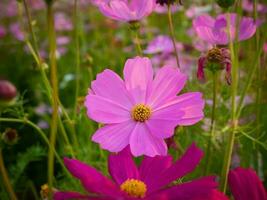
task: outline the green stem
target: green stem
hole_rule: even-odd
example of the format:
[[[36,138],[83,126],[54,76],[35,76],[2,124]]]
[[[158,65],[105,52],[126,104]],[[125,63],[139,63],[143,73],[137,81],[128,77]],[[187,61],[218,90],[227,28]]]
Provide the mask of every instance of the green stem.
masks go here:
[[[4,162],[2,151],[2,149],[0,146],[0,170],[1,176],[3,180],[3,182],[9,195],[11,200],[17,200],[16,194],[15,193],[12,187],[7,171],[5,167]]]
[[[76,61],[76,86],[75,95],[74,112],[74,116],[73,118],[75,119],[77,111],[78,101],[80,86],[79,75],[80,77],[80,52],[79,35],[79,24],[78,7],[78,0],[74,0],[74,20],[73,20],[75,25],[74,34],[75,39],[75,43]]]
[[[212,108],[211,121],[210,132],[209,143],[208,141],[206,160],[207,158],[206,166],[205,170],[204,175],[207,175],[209,173],[210,167],[211,157],[212,147],[212,143],[214,139],[215,135],[215,129],[216,107],[217,103],[218,87],[218,74],[219,73],[215,72],[213,74],[213,103]]]
[[[230,15],[231,14],[227,13],[228,28],[229,45],[231,54],[232,66],[232,78],[231,99],[231,105],[232,103],[231,109],[232,113],[231,111],[232,128],[229,136],[225,154],[222,171],[221,178],[221,185],[220,187],[222,192],[226,192],[228,177],[231,161],[233,149],[235,137],[236,129],[238,125],[238,123],[236,119],[236,99],[238,83],[238,66],[235,54],[233,41],[230,38]]]
[[[54,18],[53,7],[52,3],[47,5],[47,17],[48,33],[49,41],[50,59],[51,75],[52,97],[53,98],[52,105],[53,113],[52,111],[51,127],[51,131],[49,141],[52,148],[49,149],[48,158],[48,182],[49,188],[53,188],[54,165],[54,153],[53,148],[55,148],[56,138],[57,133],[58,111],[59,106],[58,105],[58,88],[57,73],[56,52],[56,37],[54,23]],[[52,195],[50,191],[49,194],[49,199],[52,199]]]
[[[169,29],[173,45],[174,49],[175,56],[178,68],[180,68],[180,64],[179,59],[178,50],[177,50],[175,37],[174,30],[172,17],[171,6],[172,5],[168,4],[168,17]]]
[[[131,31],[133,31],[135,44],[138,55],[141,56],[143,55],[142,50],[141,44],[139,36],[139,28],[134,29]]]
[[[47,95],[50,102],[52,104],[53,99],[51,94],[52,92],[51,86],[48,79],[43,65],[45,63],[43,63],[38,50],[38,46],[35,34],[33,30],[31,17],[30,11],[27,3],[26,0],[23,0],[23,2],[27,18],[28,23],[28,27],[31,35],[34,48],[31,51],[35,60],[39,67],[37,68],[40,70],[41,74],[42,80],[45,86]],[[73,158],[74,156],[74,155],[72,147],[70,143],[64,127],[61,119],[59,115],[59,120],[61,132],[66,143],[70,148],[70,149],[72,156]],[[70,121],[69,117],[64,108],[61,104],[59,100],[58,98],[58,103],[60,104],[64,114],[65,118],[69,118],[68,122],[70,123]],[[72,135],[76,135],[72,128],[70,129],[72,134]],[[27,43],[29,47],[30,44],[31,43]]]

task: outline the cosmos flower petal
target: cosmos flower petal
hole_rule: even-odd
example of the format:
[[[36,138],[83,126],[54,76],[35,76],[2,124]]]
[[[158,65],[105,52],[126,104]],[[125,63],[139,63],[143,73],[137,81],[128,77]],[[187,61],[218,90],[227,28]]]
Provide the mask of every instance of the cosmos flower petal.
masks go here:
[[[158,138],[163,139],[171,137],[174,133],[175,128],[178,124],[178,123],[182,118],[182,117],[186,114],[182,111],[177,110],[177,107],[173,106],[171,106],[154,112],[151,118],[145,122],[150,131],[153,135],[154,136]]]
[[[73,176],[80,180],[84,187],[88,192],[91,192],[110,196],[111,197],[118,197],[120,194],[119,188],[117,188],[113,182],[104,176],[102,174],[92,167],[81,162],[79,160],[64,158],[64,161],[65,165],[70,172]]]
[[[236,200],[267,200],[267,194],[265,190],[261,181],[254,170],[250,169],[244,169],[240,167],[230,171],[229,176],[229,183],[231,191],[232,192],[235,199]]]
[[[140,167],[139,168],[140,175],[140,179],[146,183],[148,191],[147,192],[148,194],[154,191],[152,189],[151,191],[150,185],[153,185],[153,182],[157,180],[162,172],[163,171],[168,168],[172,165],[172,157],[170,156],[159,156],[151,157],[145,156],[141,163]]]
[[[107,98],[102,97],[98,95],[90,94],[88,94],[86,98],[85,105],[87,109],[87,115],[92,119],[98,122],[107,124],[114,123],[119,123],[127,121],[130,119],[130,112],[120,104]]]
[[[151,60],[147,58],[136,57],[132,59],[128,59],[125,65],[124,70],[124,77],[127,90],[131,93],[136,103],[145,103],[148,95],[149,94],[152,81],[153,77],[153,72]]]
[[[155,1],[153,0],[145,0],[147,1],[139,0],[134,0],[130,2],[130,6],[131,10],[135,10],[138,17],[138,19],[140,19],[148,15],[152,12],[153,12],[153,10],[155,6]]]
[[[132,154],[137,157],[137,156],[146,155],[152,157],[156,156],[157,155],[166,155],[167,153],[167,146],[164,140],[162,139],[157,138],[152,135],[150,131],[146,126],[145,124],[141,123],[137,123],[137,124],[131,135],[130,140],[130,146]]]
[[[119,104],[123,107],[125,108],[129,108],[130,109],[133,105],[133,101],[127,91],[123,80],[114,72],[111,70],[107,69],[102,72],[103,73],[98,74],[96,80],[93,81],[91,85],[94,94],[110,100]]]
[[[174,200],[178,199],[185,200],[207,200],[213,190],[217,187],[217,183],[214,181],[216,177],[205,177],[200,179],[185,183],[177,185],[161,191],[162,192],[155,193],[155,195],[151,195],[149,199],[149,200],[158,199],[163,199]]]
[[[194,28],[201,27],[199,26],[204,26],[212,28],[214,26],[215,22],[215,20],[210,16],[206,14],[204,14],[202,15],[197,17],[193,20],[193,24]]]
[[[125,148],[117,154],[110,154],[108,158],[108,166],[109,172],[114,181],[119,185],[120,185],[125,181],[132,178],[135,179],[139,179],[139,173],[137,168],[132,158],[132,157],[129,146],[128,146]]]
[[[239,41],[245,40],[250,38],[255,34],[256,30],[256,24],[255,24],[253,19],[252,18],[244,17],[243,17],[240,24],[240,28],[239,37]]]
[[[157,181],[155,181],[151,187],[154,189],[157,189],[163,187],[167,185],[173,181],[184,176],[194,170],[199,163],[204,154],[203,154],[202,150],[201,150],[193,143],[187,150],[183,156],[178,160],[170,167],[161,173],[161,175]]]
[[[173,97],[177,95],[183,88],[185,84],[187,79],[186,75],[182,74],[178,68],[174,67],[164,66],[166,67],[161,68],[156,75],[155,79],[153,81],[152,87],[151,94],[148,99],[148,104],[154,109],[163,104],[168,100]]]
[[[186,93],[178,96],[171,101],[170,101],[159,108],[157,109],[159,110],[154,111],[155,115],[159,112],[166,110],[166,116],[168,112],[170,113],[169,117],[174,116],[176,116],[177,125],[181,125],[185,126],[194,124],[203,119],[204,115],[203,110],[205,102],[202,98],[202,94],[198,92],[189,92],[191,93]],[[183,112],[183,116],[178,117],[180,115],[179,111]]]
[[[128,121],[126,122],[117,124],[107,125],[97,130],[95,134],[92,136],[92,140],[95,142],[100,144],[101,148],[108,150],[111,152],[118,152],[125,148],[129,143],[130,139],[130,136],[135,127],[136,122]]]
[[[69,200],[74,199],[89,199],[89,197],[85,195],[79,194],[81,193],[73,192],[56,192],[53,196],[53,200],[67,200],[71,199]]]
[[[200,26],[201,27],[196,27],[195,30],[198,36],[203,40],[210,43],[211,44],[216,44],[216,40],[214,36],[213,31],[210,27]]]

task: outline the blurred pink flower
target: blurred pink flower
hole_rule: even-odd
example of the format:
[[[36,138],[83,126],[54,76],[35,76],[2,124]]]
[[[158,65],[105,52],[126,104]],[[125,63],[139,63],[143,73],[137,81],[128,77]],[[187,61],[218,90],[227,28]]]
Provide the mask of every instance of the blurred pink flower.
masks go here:
[[[184,86],[187,79],[186,75],[181,73],[178,68],[167,66],[160,68],[153,80],[153,71],[150,59],[146,58],[137,57],[132,59],[128,59],[124,68],[124,81],[116,74],[110,70],[106,70],[98,75],[96,80],[92,82],[92,90],[90,90],[86,98],[85,104],[89,118],[106,125],[98,130],[93,136],[92,140],[100,144],[102,149],[106,149],[112,152],[119,152],[129,144],[132,152],[134,156],[148,155],[146,156],[167,155],[167,147],[164,139],[171,137],[174,133],[174,130],[177,125],[185,126],[194,124],[201,120],[204,116],[203,112],[204,104],[201,93],[197,92],[190,92],[177,96]]]
[[[229,176],[229,181],[230,189],[234,197],[234,200],[267,200],[267,195],[266,190],[265,190],[261,181],[254,170],[252,169],[244,169],[240,167],[230,171]]]
[[[206,5],[208,6],[192,6],[188,9],[186,11],[186,16],[191,19],[203,14],[203,13],[207,13],[211,11],[212,10],[212,6],[210,5]]]
[[[198,36],[202,39],[212,44],[214,44],[225,45],[229,43],[229,39],[228,35],[227,24],[228,19],[227,14],[224,14],[217,16],[217,18],[215,19],[208,15],[204,15],[200,16],[195,19],[194,18],[193,25],[195,30]],[[255,34],[256,30],[256,24],[255,24],[253,19],[249,17],[242,17],[240,20],[239,30],[237,32],[236,27],[236,25],[237,15],[233,13],[231,14],[230,15],[230,36],[231,40],[237,39],[238,41],[242,41],[250,38]],[[236,37],[236,34],[238,38],[234,38]]]
[[[0,25],[0,38],[4,37],[6,35],[6,31],[5,27],[4,27]]]
[[[138,21],[149,15],[153,12],[155,5],[155,0],[145,0],[147,1],[141,0],[111,0],[107,1],[102,1],[104,2],[98,5],[100,12],[107,17],[108,17],[115,20],[126,22],[133,22]]]
[[[60,12],[55,14],[55,29],[58,31],[69,31],[73,29],[73,25],[71,20],[63,13]]]
[[[149,43],[147,47],[144,51],[145,54],[149,54],[164,53],[170,53],[174,50],[171,38],[168,36],[162,35],[160,35],[156,37],[150,42]]]
[[[267,52],[267,43],[265,43],[263,47],[263,50],[266,54]]]
[[[14,23],[10,25],[9,29],[12,34],[17,40],[22,41],[24,40],[24,34],[21,29],[19,23]]]
[[[242,2],[242,6],[245,11],[249,12],[253,12],[254,8],[253,9],[254,5],[253,7],[253,2],[249,0],[243,0]],[[263,14],[267,12],[267,6],[258,2],[257,5],[257,12],[262,13],[263,13]]]
[[[66,36],[59,36],[56,38],[56,42],[58,46],[66,45],[70,43],[70,38]]]
[[[194,170],[203,156],[203,152],[193,143],[179,160],[172,162],[172,156],[163,156],[149,157],[145,156],[140,165],[141,166],[136,166],[128,147],[117,154],[111,154],[108,158],[108,171],[113,180],[112,181],[94,168],[78,160],[65,158],[64,161],[67,168],[74,177],[79,179],[85,189],[90,195],[81,194],[76,192],[63,192],[59,191],[54,193],[54,200],[82,199],[125,200],[141,199],[146,200],[172,200],[176,199],[187,200],[207,200],[213,191],[217,186],[214,176],[204,177],[175,185],[171,184],[174,181],[183,177]]]

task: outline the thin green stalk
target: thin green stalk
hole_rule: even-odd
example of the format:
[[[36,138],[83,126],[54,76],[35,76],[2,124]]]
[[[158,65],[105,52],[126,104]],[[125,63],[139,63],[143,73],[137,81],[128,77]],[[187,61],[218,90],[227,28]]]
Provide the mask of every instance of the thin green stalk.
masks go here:
[[[233,42],[230,38],[230,15],[231,14],[227,13],[228,28],[228,35],[230,42],[229,41],[229,46],[231,54],[232,66],[232,78],[231,99],[231,113],[232,127],[228,140],[226,148],[226,150],[223,165],[221,177],[221,183],[220,187],[222,192],[226,192],[228,177],[231,161],[233,149],[235,137],[236,129],[238,125],[238,123],[236,119],[236,99],[238,83],[238,71],[237,58],[235,55],[234,46]]]
[[[78,7],[78,0],[74,0],[74,21],[73,19],[75,26],[74,31],[75,43],[76,61],[76,82],[75,99],[73,116],[74,120],[76,117],[78,102],[79,93],[80,87],[80,80],[79,82],[80,74],[80,52],[79,35],[79,24]]]
[[[49,149],[48,158],[48,182],[49,188],[53,188],[54,165],[54,153],[53,148],[55,148],[56,138],[57,134],[58,112],[59,108],[58,103],[58,87],[57,72],[56,51],[56,37],[54,23],[54,16],[53,7],[52,3],[51,3],[47,5],[47,17],[48,33],[50,56],[50,61],[51,73],[50,71],[51,76],[52,96],[53,97],[52,106],[53,111],[52,114],[51,125],[51,129],[49,141],[52,148]],[[52,195],[50,191],[49,198],[50,199],[52,199]]]
[[[213,103],[212,108],[211,121],[210,130],[209,143],[208,141],[206,160],[207,158],[206,166],[205,170],[204,175],[207,175],[209,173],[210,167],[211,157],[212,147],[212,143],[214,139],[215,135],[215,130],[216,112],[217,99],[218,91],[218,72],[214,72],[213,75]]]
[[[39,67],[37,68],[40,70],[42,79],[45,86],[47,92],[48,98],[51,104],[53,99],[51,94],[52,92],[50,84],[44,69],[43,63],[38,50],[38,46],[36,38],[31,21],[31,16],[29,8],[27,3],[26,0],[23,0],[23,2],[27,18],[28,24],[28,28],[30,32],[31,35],[34,48],[33,49],[31,45],[29,42],[25,42],[27,43],[34,58],[36,62]],[[74,157],[73,151],[64,127],[62,124],[62,121],[59,115],[59,123],[61,124],[60,128],[64,139],[67,145],[70,146],[71,150],[72,157]],[[63,115],[67,115],[65,111]],[[64,110],[63,106],[60,107]],[[60,100],[59,103],[61,106]],[[74,135],[76,134],[71,134]]]
[[[178,52],[177,50],[175,37],[173,23],[172,17],[171,6],[172,5],[168,4],[168,17],[169,29],[173,45],[174,49],[175,56],[178,68],[180,68],[180,65]]]
[[[0,171],[3,182],[6,188],[6,190],[9,195],[11,200],[17,200],[17,198],[10,181],[7,171],[5,167],[2,151],[2,149],[0,146]]]

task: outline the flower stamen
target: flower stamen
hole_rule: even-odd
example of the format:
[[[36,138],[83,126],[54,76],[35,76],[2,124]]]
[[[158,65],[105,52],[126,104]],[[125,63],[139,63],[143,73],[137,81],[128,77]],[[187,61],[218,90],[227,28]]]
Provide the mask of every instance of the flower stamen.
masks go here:
[[[132,110],[132,118],[136,121],[140,122],[144,122],[149,119],[151,115],[151,111],[150,107],[146,106],[148,105],[141,104],[139,104],[135,106]]]
[[[120,185],[120,189],[124,192],[128,194],[131,197],[137,198],[141,198],[145,197],[146,191],[147,191],[147,187],[145,183],[139,180],[133,179],[128,179]]]

